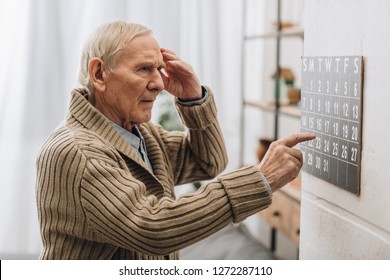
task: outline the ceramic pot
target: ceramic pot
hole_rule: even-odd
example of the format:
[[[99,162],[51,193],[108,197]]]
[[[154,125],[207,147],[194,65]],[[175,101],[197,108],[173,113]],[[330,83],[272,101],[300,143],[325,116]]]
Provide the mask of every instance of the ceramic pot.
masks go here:
[[[269,147],[272,142],[272,141],[268,139],[260,138],[259,141],[257,149],[257,156],[259,163],[262,160],[267,151]]]

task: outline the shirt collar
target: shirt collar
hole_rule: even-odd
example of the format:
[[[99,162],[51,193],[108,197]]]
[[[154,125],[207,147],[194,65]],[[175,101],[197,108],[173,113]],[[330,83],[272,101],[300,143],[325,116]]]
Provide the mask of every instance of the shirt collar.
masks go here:
[[[133,131],[131,132],[118,125],[106,117],[110,122],[112,125],[125,140],[127,142],[134,148],[137,153],[143,160],[151,171],[153,168],[147,154],[145,142],[143,137],[137,126],[133,126]]]
[[[133,133],[129,131],[110,120],[109,119],[110,122],[113,126],[124,139],[133,147],[137,150],[139,150],[141,141],[145,141],[144,140],[141,134],[136,126],[135,125],[133,129],[135,133]]]

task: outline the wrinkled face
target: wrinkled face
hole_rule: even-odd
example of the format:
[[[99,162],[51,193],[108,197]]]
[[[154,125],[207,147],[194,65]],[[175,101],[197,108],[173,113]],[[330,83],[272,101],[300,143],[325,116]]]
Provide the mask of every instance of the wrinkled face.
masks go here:
[[[128,128],[135,124],[138,124],[150,121],[152,107],[158,93],[164,89],[164,85],[161,76],[160,70],[163,66],[163,60],[159,45],[155,39],[150,35],[143,35],[133,39],[125,49],[121,50],[115,60],[114,72],[106,74],[105,91],[102,98],[104,103],[105,110],[113,121],[126,128]]]

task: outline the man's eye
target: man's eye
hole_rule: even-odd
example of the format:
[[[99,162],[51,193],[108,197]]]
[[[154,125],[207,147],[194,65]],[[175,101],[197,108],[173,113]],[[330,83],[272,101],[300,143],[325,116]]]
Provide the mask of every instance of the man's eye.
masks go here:
[[[141,69],[141,71],[143,71],[147,72],[151,71],[152,68],[149,66],[143,66]]]

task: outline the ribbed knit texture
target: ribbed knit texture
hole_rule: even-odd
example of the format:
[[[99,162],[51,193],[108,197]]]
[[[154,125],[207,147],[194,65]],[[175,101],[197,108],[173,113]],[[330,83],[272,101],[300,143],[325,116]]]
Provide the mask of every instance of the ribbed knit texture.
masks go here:
[[[89,103],[82,89],[73,90],[69,113],[65,122],[56,129],[44,144],[37,158],[37,181],[36,190],[38,211],[43,247],[40,259],[162,259],[166,258],[177,259],[179,250],[208,236],[232,222],[239,222],[254,213],[268,206],[271,202],[271,197],[256,167],[249,166],[222,176],[202,186],[196,193],[186,194],[176,199],[174,195],[174,185],[215,178],[226,167],[227,159],[223,138],[216,117],[217,113],[211,89],[205,103],[189,107],[176,104],[180,115],[188,130],[184,133],[166,131],[151,123],[141,124],[139,128],[144,138],[154,174],[148,168],[131,146],[118,134],[105,117]]]

